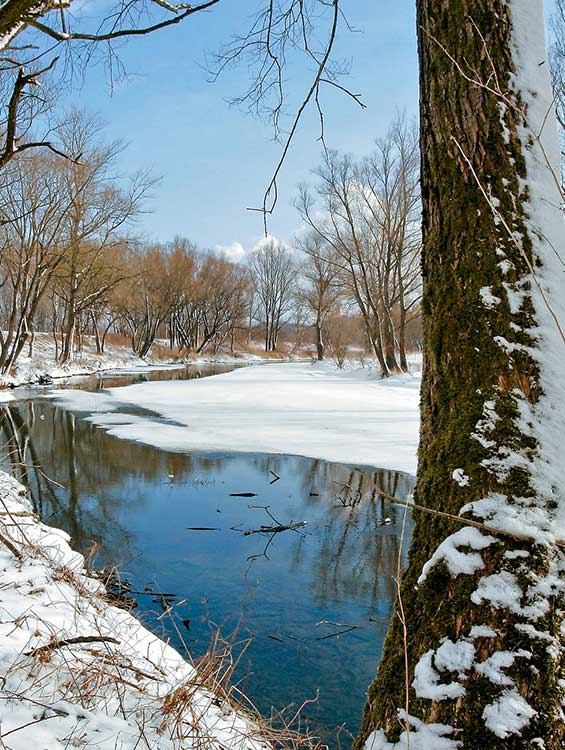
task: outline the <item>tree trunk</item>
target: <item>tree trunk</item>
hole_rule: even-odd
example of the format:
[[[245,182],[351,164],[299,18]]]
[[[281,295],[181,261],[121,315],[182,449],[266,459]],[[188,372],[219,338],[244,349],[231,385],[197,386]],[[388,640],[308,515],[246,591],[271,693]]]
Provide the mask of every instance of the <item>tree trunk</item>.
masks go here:
[[[102,344],[98,322],[94,313],[92,313],[91,317],[95,339],[96,351],[97,355],[102,355],[103,351]]]
[[[315,326],[316,334],[316,341],[317,359],[321,362],[324,358],[324,350],[323,331],[321,323],[319,318],[317,318]]]
[[[74,305],[74,299],[72,299],[67,308],[66,323],[62,331],[62,346],[59,361],[62,364],[66,363],[71,357],[73,349],[75,333],[76,319]]]
[[[399,300],[398,304],[399,312],[398,335],[399,361],[400,367],[403,372],[408,372],[409,370],[407,361],[406,342],[406,321],[407,315],[401,264],[399,262],[398,280],[397,280],[399,291]]]
[[[399,372],[400,368],[397,361],[395,348],[394,328],[390,317],[387,313],[385,316],[383,337],[384,341],[384,350],[386,366],[389,373]]]
[[[376,680],[370,689],[356,749],[441,748],[445,750],[556,750],[565,746],[565,726],[561,711],[564,694],[562,643],[564,555],[555,540],[563,539],[564,465],[563,368],[565,344],[558,320],[565,320],[562,258],[564,236],[559,193],[545,157],[557,151],[543,43],[542,0],[418,1],[422,154],[424,366],[419,461],[415,502],[432,510],[470,516],[491,528],[487,531],[426,512],[414,512],[414,529],[409,561]],[[543,148],[535,139],[543,129]]]
[[[35,338],[35,331],[32,327],[28,344],[28,356],[30,359],[33,357]]]

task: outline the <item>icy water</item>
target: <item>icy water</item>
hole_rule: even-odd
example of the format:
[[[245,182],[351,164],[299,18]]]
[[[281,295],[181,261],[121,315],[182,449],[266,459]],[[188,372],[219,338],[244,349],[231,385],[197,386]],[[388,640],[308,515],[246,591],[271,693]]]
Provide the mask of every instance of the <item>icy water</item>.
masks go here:
[[[3,404],[0,410],[4,463],[31,489],[36,509],[46,521],[69,531],[74,548],[85,553],[96,544],[96,566],[116,565],[131,587],[139,615],[149,627],[198,659],[206,650],[217,627],[236,644],[233,653],[240,656],[233,679],[264,714],[287,708],[291,717],[304,700],[319,697],[302,712],[307,724],[332,747],[348,747],[359,724],[367,686],[374,675],[392,610],[398,559],[406,555],[409,526],[402,537],[403,510],[380,499],[371,483],[403,499],[412,488],[412,479],[406,475],[367,468],[361,473],[351,466],[294,456],[200,454],[174,454],[112,437],[82,418],[56,407],[43,389],[19,389],[20,401]],[[193,367],[119,376],[76,378],[63,385],[91,390],[147,380],[200,377],[232,368]],[[262,526],[303,524],[296,529],[277,533],[257,533]]]

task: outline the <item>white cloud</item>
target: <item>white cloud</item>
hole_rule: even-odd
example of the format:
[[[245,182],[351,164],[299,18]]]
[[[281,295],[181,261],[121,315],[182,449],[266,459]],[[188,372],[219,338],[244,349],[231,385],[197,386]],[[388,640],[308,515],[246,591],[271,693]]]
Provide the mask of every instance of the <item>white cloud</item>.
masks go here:
[[[238,262],[243,259],[246,253],[243,245],[239,242],[233,242],[233,243],[226,245],[219,244],[215,246],[215,250],[229,260],[233,262]]]
[[[291,252],[295,251],[293,244],[284,239],[278,238],[269,234],[270,235],[258,237],[247,251],[241,242],[233,242],[230,244],[215,244],[214,251],[224,257],[228,260],[235,263],[245,260],[252,253],[263,247],[266,243],[273,242],[277,245],[284,245]]]
[[[260,249],[270,242],[274,242],[278,246],[283,246],[287,248],[291,253],[294,253],[296,249],[293,243],[283,237],[283,238],[268,234],[267,236],[263,236],[259,237],[253,246],[252,251],[253,252]]]

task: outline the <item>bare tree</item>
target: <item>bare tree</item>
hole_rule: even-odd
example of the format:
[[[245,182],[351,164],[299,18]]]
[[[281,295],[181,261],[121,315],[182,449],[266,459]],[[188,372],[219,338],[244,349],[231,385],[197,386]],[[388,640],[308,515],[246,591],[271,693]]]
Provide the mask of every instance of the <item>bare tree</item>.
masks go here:
[[[8,124],[5,130],[4,147],[0,147],[0,165],[24,149],[41,146],[60,152],[48,136],[38,141],[23,143],[18,134],[19,111],[26,91],[57,64],[58,57],[49,58],[55,45],[65,56],[65,71],[88,64],[93,57],[104,54],[111,81],[124,72],[116,48],[121,41],[160,31],[219,6],[221,0],[203,0],[195,5],[165,0],[118,0],[109,9],[104,3],[98,13],[85,14],[75,0],[8,0],[0,6],[0,52],[7,67],[11,72]],[[331,60],[340,21],[347,25],[339,0],[265,0],[252,17],[247,32],[234,36],[218,55],[211,69],[212,78],[217,78],[226,67],[242,61],[251,73],[251,84],[248,90],[234,99],[256,112],[270,116],[276,139],[281,134],[280,119],[288,93],[285,89],[283,70],[291,58],[297,56],[314,68],[311,79],[297,101],[291,96],[293,115],[285,136],[280,157],[274,169],[260,209],[265,221],[277,203],[277,180],[303,115],[310,104],[316,107],[320,120],[321,139],[324,139],[322,88],[335,87],[349,96],[358,105],[363,107],[360,96],[347,90],[338,80],[348,71],[348,65]],[[38,68],[38,62],[47,56],[48,63]]]
[[[370,248],[363,235],[359,219],[361,204],[359,188],[355,180],[355,165],[350,157],[327,151],[322,163],[315,173],[319,181],[315,188],[318,200],[317,205],[307,187],[302,187],[297,205],[299,212],[307,224],[335,251],[344,272],[344,284],[350,296],[355,300],[365,325],[368,340],[384,375],[388,375],[390,370],[385,358],[382,324],[382,313],[371,270]]]
[[[145,35],[179,23],[198,12],[205,11],[221,1],[210,0],[194,5],[170,3],[164,0],[134,0],[130,2],[119,1],[111,8],[94,17],[83,12],[73,0],[8,0],[0,5],[0,71],[2,82],[0,93],[7,103],[5,119],[0,122],[0,168],[17,155],[30,149],[41,147],[76,160],[81,154],[65,152],[50,136],[49,129],[45,137],[26,139],[30,124],[45,105],[40,86],[45,75],[54,69],[61,55],[53,56],[53,47],[57,46],[66,59],[64,75],[78,65],[86,65],[103,44],[111,78],[122,70],[115,49],[116,43],[127,38]],[[71,12],[76,6],[78,13]]]
[[[63,335],[59,361],[66,362],[71,356],[78,323],[84,320],[99,300],[123,278],[121,265],[113,262],[114,251],[124,242],[124,231],[140,212],[145,198],[154,181],[149,174],[141,173],[132,176],[126,189],[116,187],[115,160],[124,147],[118,142],[105,146],[100,145],[98,136],[99,122],[82,112],[73,112],[65,121],[61,129],[61,141],[71,151],[82,153],[81,163],[62,161],[62,168],[68,195],[73,196],[67,213],[68,235],[64,252],[64,261],[58,268],[53,291],[63,305]]]
[[[376,150],[361,163],[358,171],[362,198],[366,209],[362,214],[367,236],[371,238],[370,244],[374,247],[372,272],[377,278],[377,284],[382,302],[386,364],[394,370],[395,362],[393,347],[398,349],[400,369],[408,371],[406,352],[406,326],[418,309],[421,293],[420,255],[421,247],[418,134],[416,124],[407,122],[404,115],[397,115],[386,135],[376,140]]]
[[[199,353],[212,343],[214,353],[218,350],[227,339],[233,352],[236,328],[246,313],[249,293],[252,281],[246,269],[211,253],[206,253],[202,260],[197,279],[197,286],[201,302],[199,312],[199,318],[201,322],[201,337],[195,350]]]
[[[28,155],[11,164],[3,171],[0,192],[0,233],[2,246],[1,269],[2,330],[0,330],[0,370],[5,373],[13,367],[26,342],[32,335],[34,317],[56,271],[64,259],[63,242],[67,232],[67,215],[73,196],[67,193],[60,161],[56,156],[42,155]]]
[[[555,108],[561,136],[561,169],[562,191],[565,195],[565,0],[556,0],[555,11],[551,20],[552,40],[549,57],[552,83],[555,100]]]
[[[410,315],[417,310],[420,283],[419,262],[420,243],[417,139],[413,127],[400,116],[396,118],[386,136],[378,140],[374,154],[356,164],[350,156],[326,150],[322,163],[315,172],[318,179],[315,189],[316,201],[307,187],[302,187],[297,204],[301,216],[326,245],[333,249],[336,263],[342,268],[342,284],[356,304],[364,322],[367,339],[384,375],[407,368],[405,334]]]
[[[304,300],[314,318],[314,324],[316,339],[316,348],[318,361],[324,359],[325,349],[325,343],[328,331],[328,320],[338,312],[342,289],[340,278],[341,267],[338,261],[338,257],[331,245],[326,244],[319,234],[311,231],[305,236],[296,240],[297,247],[305,253],[306,257],[300,267],[300,275],[302,283],[300,295]]]
[[[120,298],[116,301],[118,313],[126,325],[131,337],[132,349],[139,357],[146,357],[154,342],[160,327],[166,323],[182,295],[184,280],[177,257],[172,263],[171,256],[162,245],[139,246],[132,251],[132,261],[137,269],[137,273],[128,289],[123,289]]]
[[[250,257],[250,266],[253,272],[256,290],[261,304],[262,320],[265,326],[265,351],[270,352],[276,350],[279,334],[286,317],[292,308],[295,289],[296,269],[294,260],[288,248],[275,239],[271,237],[263,241],[260,246]]]
[[[142,200],[152,182],[146,175],[135,176],[127,189],[117,189],[111,167],[119,149],[115,144],[106,148],[98,145],[98,124],[86,115],[76,113],[65,120],[62,140],[72,148],[80,148],[84,157],[80,164],[55,155],[32,155],[31,151],[5,167],[0,195],[0,233],[3,239],[2,272],[5,334],[1,334],[0,367],[5,371],[12,367],[28,339],[33,336],[34,320],[46,293],[50,294],[64,333],[60,356],[62,362],[70,357],[78,325],[119,279],[113,250],[123,241],[123,228],[139,212]]]

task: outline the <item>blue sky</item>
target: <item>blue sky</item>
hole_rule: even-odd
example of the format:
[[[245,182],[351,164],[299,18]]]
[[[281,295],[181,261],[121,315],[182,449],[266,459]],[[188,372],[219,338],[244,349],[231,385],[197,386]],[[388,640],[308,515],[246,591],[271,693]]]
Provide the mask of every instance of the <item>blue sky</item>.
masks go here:
[[[123,169],[153,168],[163,178],[150,204],[151,212],[143,216],[139,226],[150,239],[167,240],[180,233],[203,247],[240,243],[248,252],[262,233],[261,215],[246,210],[246,206],[258,206],[280,152],[280,145],[272,142],[272,131],[268,125],[226,104],[225,99],[244,90],[248,75],[244,68],[233,71],[213,85],[202,68],[207,51],[215,51],[235,31],[243,31],[246,21],[240,10],[252,11],[258,0],[225,0],[212,12],[197,15],[177,27],[130,42],[119,51],[129,75],[111,95],[103,66],[90,68],[84,86],[69,92],[68,102],[98,113],[106,124],[105,138],[124,138],[129,144],[123,158]],[[361,93],[368,109],[362,110],[346,96],[326,86],[324,94],[327,146],[358,154],[368,152],[375,137],[384,133],[397,107],[415,115],[417,110],[417,67],[414,0],[358,0],[350,4],[348,20],[359,32],[351,33],[342,25],[336,56],[351,61],[352,69],[346,85],[356,93]],[[269,223],[270,233],[289,239],[300,224],[292,203],[298,183],[307,180],[320,155],[319,125],[314,112],[310,112],[303,122],[279,182],[280,203]],[[295,92],[302,92],[309,79],[293,70],[290,85]]]

